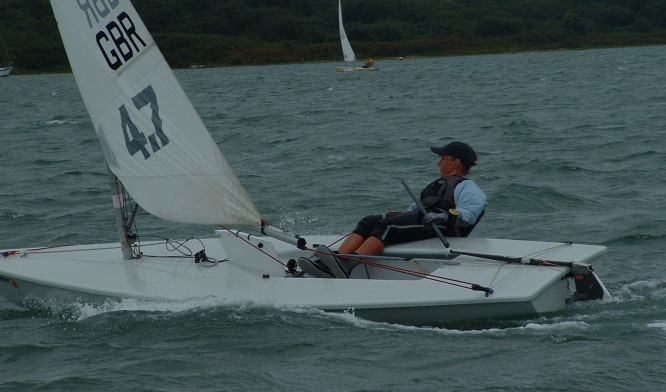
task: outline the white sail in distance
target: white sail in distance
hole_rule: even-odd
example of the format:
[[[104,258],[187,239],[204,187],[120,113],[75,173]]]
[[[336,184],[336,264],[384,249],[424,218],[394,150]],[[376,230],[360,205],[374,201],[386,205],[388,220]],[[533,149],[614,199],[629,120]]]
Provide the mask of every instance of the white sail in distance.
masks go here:
[[[341,43],[343,53],[344,61],[347,62],[351,62],[356,60],[355,54],[352,48],[348,39],[344,28],[342,15],[341,0],[339,0],[339,27]]]
[[[170,220],[189,223],[230,225],[241,224],[259,224],[261,218],[256,208],[214,141],[129,0],[50,0],[75,79],[97,134],[109,168],[118,177],[135,201],[151,214]]]

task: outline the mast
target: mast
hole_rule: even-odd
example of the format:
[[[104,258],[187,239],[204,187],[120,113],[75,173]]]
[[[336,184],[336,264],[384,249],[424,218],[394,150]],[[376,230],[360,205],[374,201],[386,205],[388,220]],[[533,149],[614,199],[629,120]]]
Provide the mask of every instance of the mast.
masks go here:
[[[121,182],[113,173],[109,168],[109,181],[116,218],[118,233],[122,252],[124,260],[129,260],[137,258],[133,251],[132,246],[135,242],[136,236],[129,231],[134,217],[135,210],[131,218],[127,214],[128,211],[125,205],[125,200],[123,196],[124,190],[123,184]]]

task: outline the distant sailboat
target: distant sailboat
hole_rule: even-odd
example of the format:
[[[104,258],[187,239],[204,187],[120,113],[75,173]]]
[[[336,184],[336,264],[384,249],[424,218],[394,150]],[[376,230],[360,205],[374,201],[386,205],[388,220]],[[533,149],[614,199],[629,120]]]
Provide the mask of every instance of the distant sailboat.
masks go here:
[[[0,67],[0,77],[4,77],[9,76],[11,72],[13,69],[13,64],[14,63],[10,62],[6,65],[8,66]]]
[[[336,70],[340,72],[347,71],[377,71],[378,67],[374,67],[374,60],[370,58],[366,59],[365,65],[362,67],[357,67],[351,66],[352,62],[356,61],[356,57],[354,52],[349,41],[344,28],[342,16],[341,0],[339,0],[339,27],[342,50],[345,63],[345,67],[337,67]]]

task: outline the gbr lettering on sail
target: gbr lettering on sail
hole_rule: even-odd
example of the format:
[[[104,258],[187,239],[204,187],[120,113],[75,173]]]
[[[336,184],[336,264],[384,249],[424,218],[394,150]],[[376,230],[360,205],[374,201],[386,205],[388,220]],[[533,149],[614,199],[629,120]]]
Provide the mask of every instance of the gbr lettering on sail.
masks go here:
[[[120,4],[120,0],[77,0],[80,8],[85,15],[91,29],[100,25],[100,21],[111,19],[100,26],[95,34],[95,40],[103,58],[110,69],[115,71],[139,54],[147,45],[136,29],[136,25],[125,11],[116,10]],[[148,85],[131,99],[133,106],[139,111],[145,108],[151,112],[150,118],[153,128],[152,133],[147,136],[137,126],[131,117],[130,112],[124,104],[118,108],[120,123],[124,137],[127,150],[132,157],[140,151],[144,159],[148,159],[163,147],[169,143],[169,139],[163,131],[157,97],[152,86]]]
[[[95,38],[98,46],[107,64],[112,70],[116,70],[130,59],[142,49],[146,47],[146,43],[137,32],[134,23],[126,12],[120,11],[115,19],[107,23],[102,29],[97,32]],[[100,21],[105,19],[119,6],[120,0],[78,0],[79,6],[84,13],[91,29],[99,24]]]

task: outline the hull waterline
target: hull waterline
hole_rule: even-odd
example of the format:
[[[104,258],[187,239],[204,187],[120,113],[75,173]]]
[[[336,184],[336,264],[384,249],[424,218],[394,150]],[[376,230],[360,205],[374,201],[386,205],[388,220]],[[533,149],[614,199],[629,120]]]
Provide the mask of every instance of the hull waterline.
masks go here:
[[[278,307],[309,307],[331,312],[350,312],[367,320],[416,325],[429,325],[452,321],[527,315],[561,310],[576,298],[576,286],[567,267],[519,265],[458,255],[454,260],[386,261],[387,265],[409,265],[412,270],[428,270],[433,276],[445,276],[458,281],[471,281],[494,288],[492,294],[370,266],[361,265],[354,270],[351,279],[323,279],[306,276],[300,278],[288,277],[282,265],[261,258],[262,253],[246,253],[248,245],[233,235],[225,234],[219,238],[203,239],[207,255],[223,262],[215,263],[195,263],[192,257],[174,257],[161,242],[143,245],[144,259],[122,260],[117,246],[97,245],[69,247],[53,252],[29,252],[23,257],[16,255],[0,258],[0,294],[14,304],[25,307],[42,307],[54,303],[82,303],[97,306],[124,299],[164,302],[174,302],[211,297],[224,301],[242,301]],[[254,237],[268,253],[274,252],[283,261],[303,256],[312,256],[312,252],[265,238]],[[515,241],[494,240],[490,244],[515,245]],[[587,255],[595,255],[601,247],[591,247]],[[333,238],[321,237],[315,241],[330,243]],[[429,241],[428,246],[437,247],[437,242]],[[244,254],[246,259],[239,259],[236,254]],[[475,240],[476,247],[484,240]]]

